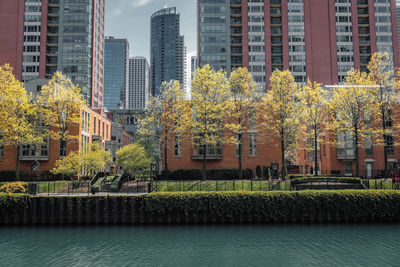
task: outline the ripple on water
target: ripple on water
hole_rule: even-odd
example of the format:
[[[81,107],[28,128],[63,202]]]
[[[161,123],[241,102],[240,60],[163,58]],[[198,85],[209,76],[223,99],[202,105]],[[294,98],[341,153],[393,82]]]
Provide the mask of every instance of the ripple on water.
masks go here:
[[[394,266],[398,264],[397,255],[400,248],[400,226],[394,225],[282,225],[248,226],[242,225],[222,226],[179,226],[93,227],[42,227],[0,228],[0,266],[191,266],[321,266]]]

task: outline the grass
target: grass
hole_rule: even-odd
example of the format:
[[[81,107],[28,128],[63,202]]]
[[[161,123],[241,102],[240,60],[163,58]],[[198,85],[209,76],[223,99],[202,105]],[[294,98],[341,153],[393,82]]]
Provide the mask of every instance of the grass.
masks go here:
[[[73,182],[69,181],[39,181],[38,183],[37,181],[38,187],[38,192],[41,193],[56,193],[62,188],[66,186],[71,183]],[[35,183],[37,182],[32,182]]]
[[[194,192],[199,191],[270,191],[275,190],[290,191],[290,181],[283,182],[259,181],[240,180],[222,181],[214,181],[208,180],[206,181],[155,181],[154,184],[157,192],[185,192],[190,191]]]

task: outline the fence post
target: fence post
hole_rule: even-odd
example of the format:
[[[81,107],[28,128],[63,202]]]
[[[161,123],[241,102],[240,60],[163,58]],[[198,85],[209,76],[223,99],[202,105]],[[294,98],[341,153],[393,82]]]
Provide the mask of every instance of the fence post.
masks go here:
[[[251,179],[251,191],[253,191],[253,179]]]
[[[216,191],[218,191],[218,181],[216,179]]]
[[[233,191],[237,191],[235,189],[235,180],[233,180]]]
[[[49,181],[47,181],[47,184],[48,196],[50,195],[50,188]]]

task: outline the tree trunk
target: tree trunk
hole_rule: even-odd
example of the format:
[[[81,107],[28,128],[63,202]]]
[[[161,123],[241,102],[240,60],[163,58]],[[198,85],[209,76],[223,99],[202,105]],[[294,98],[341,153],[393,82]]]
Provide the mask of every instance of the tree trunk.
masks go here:
[[[17,143],[17,148],[16,163],[16,173],[15,177],[16,181],[19,181],[20,171],[20,145],[18,141]]]
[[[285,162],[285,151],[284,138],[282,138],[281,141],[281,159],[282,163],[281,172],[281,177],[283,181],[284,181],[286,177]]]
[[[239,164],[239,179],[242,179],[243,175],[242,174],[242,150],[241,152],[242,148],[242,134],[240,134],[239,137],[239,149],[238,154],[239,152],[238,156]]]
[[[317,130],[318,129],[314,128],[314,175],[317,176],[318,176],[318,143]]]
[[[359,141],[358,134],[358,129],[359,128],[355,127],[355,149],[356,165],[356,177],[360,177],[359,166],[359,154],[358,139]]]
[[[166,133],[165,132],[164,143],[164,165],[165,169],[164,174],[164,178],[166,178],[168,174],[167,175],[168,169],[168,160],[167,147],[168,137]]]
[[[203,173],[202,171],[203,175],[203,179],[204,181],[207,180],[206,173],[206,162],[207,160],[206,153],[207,155],[206,150],[207,146],[205,145],[203,145]]]
[[[385,121],[385,108],[382,104],[381,111],[382,119],[382,123],[384,146],[384,170],[385,178],[389,177],[388,176],[388,159],[387,146],[387,142],[385,138],[386,134],[385,133],[386,128]]]

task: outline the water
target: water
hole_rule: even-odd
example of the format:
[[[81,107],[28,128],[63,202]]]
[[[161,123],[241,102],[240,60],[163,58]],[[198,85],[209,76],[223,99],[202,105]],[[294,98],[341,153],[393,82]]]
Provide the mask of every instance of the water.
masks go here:
[[[315,226],[299,225],[285,225],[243,226],[142,226],[104,227],[42,227],[0,228],[0,266],[191,266],[357,266],[400,266],[400,225],[319,225]]]

